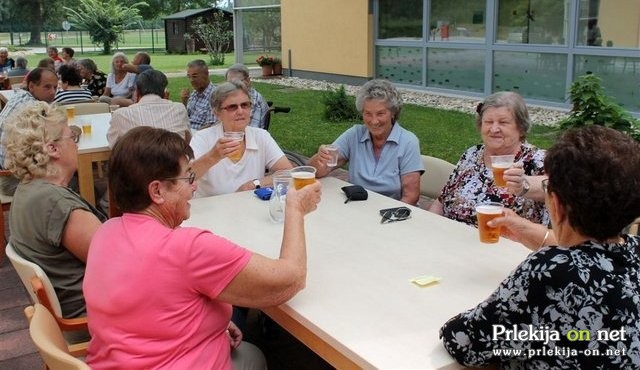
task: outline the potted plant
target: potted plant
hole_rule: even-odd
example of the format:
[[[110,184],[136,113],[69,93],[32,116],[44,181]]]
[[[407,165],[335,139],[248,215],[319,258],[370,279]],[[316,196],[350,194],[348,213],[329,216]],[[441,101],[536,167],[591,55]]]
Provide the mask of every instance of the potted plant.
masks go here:
[[[273,74],[274,57],[266,55],[260,55],[256,60],[257,64],[262,67],[262,73],[263,77],[270,76]]]
[[[282,62],[280,58],[276,57],[274,57],[273,60],[273,75],[282,75]]]

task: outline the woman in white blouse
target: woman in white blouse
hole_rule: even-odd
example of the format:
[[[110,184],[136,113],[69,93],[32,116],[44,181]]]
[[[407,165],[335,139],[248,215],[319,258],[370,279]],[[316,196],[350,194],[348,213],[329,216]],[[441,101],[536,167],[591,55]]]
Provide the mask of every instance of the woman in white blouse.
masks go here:
[[[136,74],[134,73],[126,72],[123,66],[128,63],[128,59],[123,52],[116,52],[112,59],[112,68],[111,73],[108,74],[106,86],[103,95],[99,100],[105,102],[112,103],[112,99],[118,99],[118,104],[122,106],[133,104],[132,96],[135,89],[135,84]]]

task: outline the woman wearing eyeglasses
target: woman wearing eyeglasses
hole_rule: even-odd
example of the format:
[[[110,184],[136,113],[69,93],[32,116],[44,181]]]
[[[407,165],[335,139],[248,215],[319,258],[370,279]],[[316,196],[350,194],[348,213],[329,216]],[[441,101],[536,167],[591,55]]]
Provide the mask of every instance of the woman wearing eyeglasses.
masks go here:
[[[192,166],[199,180],[196,196],[207,196],[225,194],[237,191],[252,190],[262,186],[270,186],[272,182],[271,175],[265,175],[265,168],[270,174],[280,170],[292,169],[292,165],[269,133],[265,130],[249,126],[251,110],[251,100],[249,92],[243,83],[239,81],[232,81],[219,85],[212,96],[211,104],[218,122],[211,127],[198,131],[194,135],[190,144],[197,159]],[[239,132],[245,135],[241,141],[224,136],[227,132]]]
[[[110,158],[109,187],[113,197],[124,213],[121,217],[112,218],[99,229],[92,241],[83,288],[87,302],[91,339],[87,360],[92,369],[120,368],[133,369],[265,369],[264,359],[258,349],[242,341],[242,334],[231,321],[232,304],[259,308],[282,304],[304,287],[306,278],[306,254],[304,216],[315,209],[320,199],[321,184],[317,182],[298,191],[292,189],[287,195],[284,226],[280,257],[273,259],[253,253],[207,230],[180,226],[190,215],[190,200],[196,190],[195,175],[191,167],[192,151],[181,135],[164,130],[144,126],[130,130],[116,142]]]
[[[67,186],[77,170],[78,159],[77,148],[78,136],[67,126],[67,113],[44,102],[33,102],[11,115],[4,124],[6,154],[5,165],[20,181],[13,198],[10,214],[10,242],[18,254],[41,267],[52,282],[61,305],[63,318],[73,318],[87,315],[82,291],[83,277],[91,238],[106,217]],[[73,341],[82,340],[83,335],[67,338]],[[84,333],[85,341],[88,336]]]
[[[541,183],[553,230],[531,222],[509,211],[506,216],[494,219],[494,226],[502,226],[508,235],[534,250],[499,286],[491,296],[477,306],[450,319],[439,331],[446,349],[459,362],[467,366],[480,367],[495,364],[503,369],[638,369],[640,365],[638,346],[640,337],[640,236],[622,235],[622,230],[640,215],[640,171],[640,144],[628,136],[610,128],[593,125],[567,131],[547,152],[543,168],[548,178]],[[525,351],[519,356],[510,356],[502,350],[519,349]]]

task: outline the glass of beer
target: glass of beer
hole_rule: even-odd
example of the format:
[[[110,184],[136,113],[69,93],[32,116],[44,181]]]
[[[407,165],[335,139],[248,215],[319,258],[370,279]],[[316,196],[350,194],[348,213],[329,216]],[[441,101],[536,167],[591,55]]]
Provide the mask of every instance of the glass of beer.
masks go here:
[[[244,138],[244,132],[239,132],[225,131],[224,133],[224,137],[229,138],[231,138],[236,141],[242,142]],[[234,162],[238,162],[242,157],[242,149],[239,145],[238,149],[228,155],[228,158]]]
[[[73,122],[75,118],[75,106],[67,106],[65,107],[67,116],[69,122]]]
[[[496,186],[502,187],[506,187],[506,181],[503,176],[506,169],[510,168],[514,161],[515,155],[501,155],[499,156],[491,156],[491,163],[494,180]]]
[[[294,187],[298,190],[304,187],[304,186],[312,184],[316,181],[315,177],[316,169],[311,166],[301,166],[295,167],[291,170],[291,176],[293,180]]]
[[[501,231],[499,227],[492,228],[487,225],[487,222],[495,218],[503,215],[503,205],[499,203],[491,202],[477,205],[476,210],[480,240],[483,243],[498,243]]]

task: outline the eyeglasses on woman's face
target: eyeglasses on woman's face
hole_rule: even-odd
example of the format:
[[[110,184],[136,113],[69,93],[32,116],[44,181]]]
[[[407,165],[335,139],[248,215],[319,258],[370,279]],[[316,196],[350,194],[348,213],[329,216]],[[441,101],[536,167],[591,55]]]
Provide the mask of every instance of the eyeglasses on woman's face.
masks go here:
[[[253,104],[249,101],[245,102],[243,102],[239,104],[230,104],[221,108],[222,109],[227,111],[228,112],[232,113],[236,111],[240,108],[244,109],[242,110],[247,110],[251,108]]]
[[[189,168],[187,171],[187,175],[189,176],[178,177],[168,178],[164,180],[186,180],[190,186],[191,185],[195,182],[196,175],[195,172],[191,169]]]
[[[65,139],[70,139],[75,143],[77,144],[78,143],[80,139],[79,135],[76,135],[72,134],[68,136],[62,136],[57,139],[53,140],[55,141],[59,141]]]

